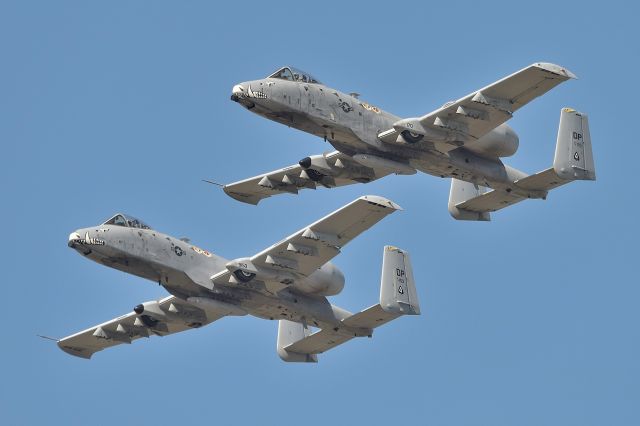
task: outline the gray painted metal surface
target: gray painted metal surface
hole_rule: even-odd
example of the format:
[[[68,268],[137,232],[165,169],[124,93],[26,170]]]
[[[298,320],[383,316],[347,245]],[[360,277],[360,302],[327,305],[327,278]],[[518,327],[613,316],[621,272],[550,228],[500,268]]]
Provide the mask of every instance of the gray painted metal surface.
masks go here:
[[[385,248],[385,264],[389,255],[394,254],[393,269],[383,268],[381,303],[355,315],[330,303],[327,297],[341,292],[345,281],[343,273],[329,261],[338,254],[348,242],[384,218],[400,209],[394,202],[378,196],[363,196],[251,257],[229,260],[184,241],[158,232],[137,219],[119,213],[103,224],[74,231],[69,236],[68,245],[86,257],[99,263],[158,283],[170,293],[169,297],[139,304],[129,313],[59,340],[59,348],[72,355],[89,359],[96,352],[115,345],[132,342],[140,337],[161,336],[200,327],[227,316],[251,315],[268,320],[280,320],[277,347],[278,354],[284,361],[317,362],[317,355],[354,337],[371,336],[373,329],[403,314],[418,314],[419,310],[408,254],[398,249]],[[406,279],[406,288],[396,289],[397,283],[389,278],[393,271]]]
[[[357,95],[344,93],[324,85],[300,70],[284,67],[265,79],[243,82],[233,87],[231,99],[263,117],[323,138],[337,151],[303,158],[298,164],[226,185],[223,190],[232,198],[255,205],[269,196],[286,193],[297,194],[300,189],[331,188],[356,183],[366,183],[391,174],[412,174],[418,171],[444,178],[453,178],[449,209],[454,218],[466,220],[490,220],[489,213],[528,198],[545,199],[550,186],[532,179],[523,186],[528,175],[503,163],[500,159],[515,154],[519,145],[518,135],[506,123],[522,106],[576,75],[560,66],[548,63],[536,63],[423,116],[403,119],[361,100]],[[562,145],[556,155],[573,156],[578,151],[579,163],[570,164],[571,172],[554,166],[555,175],[546,177],[566,181],[596,179],[585,114],[575,113],[565,125],[582,136],[572,148]],[[471,200],[458,198],[464,188],[472,188],[457,181],[493,189],[483,200],[482,207],[465,209],[457,204]]]

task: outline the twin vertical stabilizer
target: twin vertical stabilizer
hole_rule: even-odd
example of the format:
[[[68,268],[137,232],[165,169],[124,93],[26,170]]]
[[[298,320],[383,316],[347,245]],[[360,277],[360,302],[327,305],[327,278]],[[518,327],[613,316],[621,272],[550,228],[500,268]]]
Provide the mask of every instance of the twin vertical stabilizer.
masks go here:
[[[576,111],[570,108],[563,108],[561,112],[561,116],[553,168],[558,177],[567,180],[595,180],[596,176],[587,115]]]
[[[385,246],[384,250],[380,294],[380,305],[384,311],[391,313],[416,315],[420,314],[420,310],[409,253],[405,251],[392,246]]]

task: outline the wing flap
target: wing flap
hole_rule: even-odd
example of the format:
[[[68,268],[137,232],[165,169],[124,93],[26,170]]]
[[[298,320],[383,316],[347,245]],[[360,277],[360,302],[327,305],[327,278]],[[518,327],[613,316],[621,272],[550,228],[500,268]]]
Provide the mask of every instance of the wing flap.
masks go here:
[[[570,182],[570,180],[564,180],[557,175],[553,168],[550,168],[541,172],[526,177],[516,181],[514,183],[518,190],[509,192],[501,189],[495,189],[456,205],[457,208],[470,211],[483,213],[486,212],[493,212],[512,205],[524,200],[532,198],[546,198],[548,191]]]
[[[385,311],[380,304],[376,304],[350,317],[346,318],[343,322],[346,326],[351,327],[365,329],[372,329],[385,324],[401,316],[401,314]]]

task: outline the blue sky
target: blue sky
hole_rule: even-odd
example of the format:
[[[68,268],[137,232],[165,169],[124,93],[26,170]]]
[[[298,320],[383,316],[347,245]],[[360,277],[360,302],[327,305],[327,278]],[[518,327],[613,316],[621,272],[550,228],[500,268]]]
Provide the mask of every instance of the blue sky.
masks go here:
[[[567,425],[640,424],[640,291],[637,278],[638,205],[636,107],[640,55],[637,7],[614,1],[594,6],[595,2],[453,2],[435,5],[397,1],[375,4],[351,2],[69,2],[4,1],[0,3],[0,173],[3,226],[3,349],[0,353],[0,421],[4,424],[167,424],[185,420],[225,424],[386,424],[400,421],[415,424]],[[536,61],[558,62],[580,76],[521,109],[510,123],[520,136],[520,150],[508,163],[529,173],[547,168],[552,162],[560,108],[570,106],[589,114],[598,181],[575,183],[554,191],[546,202],[525,202],[495,214],[491,223],[455,222],[446,211],[449,181],[425,175],[391,177],[369,184],[270,199],[256,207],[238,203],[199,179],[208,178],[228,182],[291,164],[303,157],[332,149],[321,140],[253,115],[229,100],[231,88],[237,82],[263,77],[285,63],[307,70],[324,82],[402,116],[421,115]],[[71,357],[35,334],[63,336],[129,311],[135,304],[165,295],[161,287],[85,260],[65,245],[70,231],[105,220],[115,211],[130,212],[170,235],[189,237],[198,245],[228,258],[250,255],[367,192],[386,196],[406,208],[353,241],[336,260],[348,282],[333,302],[355,312],[377,301],[382,247],[391,243],[412,252],[423,316],[402,318],[378,330],[373,339],[356,340],[322,356],[318,365],[285,364],[275,355],[276,323],[248,317],[224,319],[206,328],[165,338],[154,338],[97,354],[91,362]]]

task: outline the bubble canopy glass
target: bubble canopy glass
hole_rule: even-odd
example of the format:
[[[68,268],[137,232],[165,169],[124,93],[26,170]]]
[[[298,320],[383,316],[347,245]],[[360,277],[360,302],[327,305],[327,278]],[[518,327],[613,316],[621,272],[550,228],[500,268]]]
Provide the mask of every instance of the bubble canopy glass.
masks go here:
[[[108,220],[102,224],[107,225],[111,225],[127,227],[143,229],[151,229],[147,224],[140,220],[132,216],[123,214],[122,213],[118,213]]]
[[[281,68],[266,78],[274,78],[286,80],[291,81],[296,81],[300,82],[318,84],[323,84],[310,74],[303,71],[299,69],[292,67],[287,66]]]

